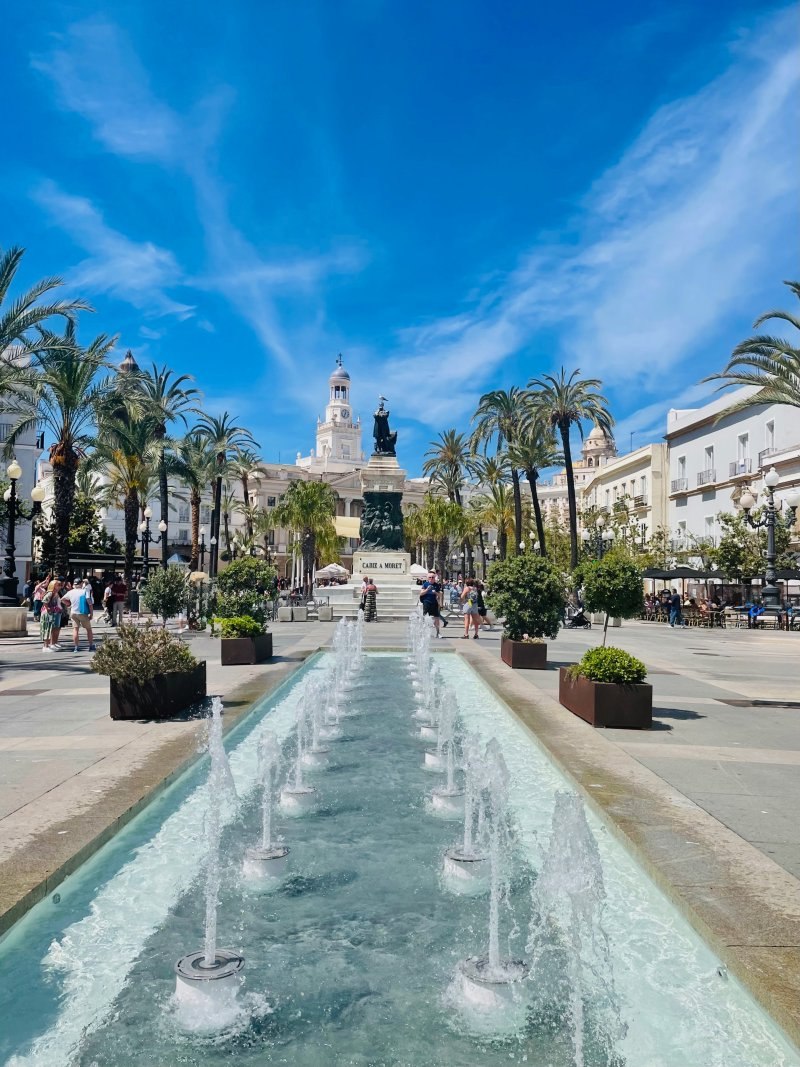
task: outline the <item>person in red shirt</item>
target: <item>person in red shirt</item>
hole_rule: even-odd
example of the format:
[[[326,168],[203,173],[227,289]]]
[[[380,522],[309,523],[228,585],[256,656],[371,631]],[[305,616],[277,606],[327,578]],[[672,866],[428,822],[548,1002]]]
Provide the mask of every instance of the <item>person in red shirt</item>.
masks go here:
[[[112,615],[112,625],[117,626],[122,626],[124,605],[127,597],[127,586],[120,575],[116,575],[111,587]]]

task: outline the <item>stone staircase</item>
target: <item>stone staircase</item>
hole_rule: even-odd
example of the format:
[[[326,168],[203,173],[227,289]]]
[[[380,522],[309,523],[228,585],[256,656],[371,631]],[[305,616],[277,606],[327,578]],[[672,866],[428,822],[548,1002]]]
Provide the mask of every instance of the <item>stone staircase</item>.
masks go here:
[[[386,574],[376,578],[375,583],[378,589],[377,602],[377,621],[394,621],[407,619],[418,603],[419,587],[408,575],[394,575]],[[329,602],[333,610],[333,618],[356,618],[360,603],[361,578],[352,578],[349,585],[319,590],[319,596],[329,595]]]

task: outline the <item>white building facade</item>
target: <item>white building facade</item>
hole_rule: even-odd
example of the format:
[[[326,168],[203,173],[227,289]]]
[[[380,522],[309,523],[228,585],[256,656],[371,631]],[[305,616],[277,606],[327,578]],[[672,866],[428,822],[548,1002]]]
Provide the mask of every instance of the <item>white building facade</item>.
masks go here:
[[[760,501],[764,489],[763,476],[773,465],[780,476],[776,493],[800,486],[800,411],[788,405],[760,405],[720,417],[734,402],[752,395],[757,391],[753,386],[723,395],[699,409],[671,410],[668,415],[666,436],[669,468],[668,523],[677,547],[690,547],[698,539],[713,546],[720,536],[719,513],[736,511],[741,494],[746,487]]]
[[[598,470],[614,460],[616,453],[616,447],[613,439],[605,434],[599,427],[595,426],[583,442],[580,455],[573,463],[573,474],[579,511],[582,506],[580,502],[586,486],[594,479]],[[548,481],[537,481],[537,493],[545,523],[551,518],[566,525],[568,521],[568,495],[566,470],[561,470]]]
[[[616,514],[624,518],[624,525],[643,543],[650,539],[653,533],[667,524],[668,472],[667,447],[664,443],[652,443],[612,459],[597,468],[593,476],[583,484],[581,498],[581,509],[599,511],[605,516]]]

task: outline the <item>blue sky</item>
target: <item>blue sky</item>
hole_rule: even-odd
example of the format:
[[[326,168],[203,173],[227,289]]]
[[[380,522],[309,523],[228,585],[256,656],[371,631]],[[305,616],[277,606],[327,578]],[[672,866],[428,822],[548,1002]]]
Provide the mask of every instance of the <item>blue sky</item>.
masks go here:
[[[467,426],[478,395],[566,365],[603,379],[624,449],[663,433],[666,408],[694,405],[710,392],[695,383],[722,363],[760,311],[789,303],[780,281],[798,275],[797,115],[800,62],[797,10],[741,0],[669,5],[467,0],[236,0],[228,5],[122,0],[110,5],[44,2],[6,12],[4,164],[0,178],[0,244],[27,246],[24,281],[58,272],[98,310],[82,320],[82,339],[119,332],[120,348],[194,374],[211,410],[227,409],[252,428],[268,461],[308,451],[335,355],[341,350],[354,381],[354,408],[367,417],[379,392],[387,394],[400,434],[400,459],[414,473],[438,429]]]

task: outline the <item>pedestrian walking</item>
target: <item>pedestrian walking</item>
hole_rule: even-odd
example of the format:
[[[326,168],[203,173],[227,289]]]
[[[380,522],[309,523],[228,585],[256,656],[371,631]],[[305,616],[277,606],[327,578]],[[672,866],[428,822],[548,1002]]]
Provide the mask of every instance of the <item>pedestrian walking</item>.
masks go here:
[[[671,627],[683,625],[682,614],[682,607],[681,598],[674,587],[668,600],[669,612],[669,623]]]
[[[473,639],[478,639],[479,634],[480,620],[478,601],[478,596],[475,579],[468,579],[465,584],[464,589],[461,595],[461,600],[463,604],[464,628],[464,633],[461,639],[469,639],[470,625],[474,626],[474,630]]]
[[[475,584],[477,595],[478,612],[480,621],[479,624],[480,629],[488,628],[489,630],[493,629],[488,618],[488,611],[486,606],[484,597],[485,587],[480,580],[476,580]]]
[[[60,651],[61,647],[58,641],[60,635],[62,611],[62,605],[60,596],[61,582],[56,579],[49,583],[48,588],[43,597],[40,618],[40,630],[42,641],[42,652]]]
[[[70,606],[70,616],[72,625],[73,647],[73,652],[79,652],[80,634],[81,628],[86,631],[89,651],[96,651],[91,622],[94,609],[92,590],[89,582],[77,579],[73,588],[62,597],[62,602],[68,602]]]
[[[124,606],[127,596],[127,585],[118,573],[110,587],[111,599],[111,624],[117,627],[121,626],[123,622],[123,616]]]
[[[50,573],[35,586],[33,594],[33,615],[35,623],[40,621],[42,605],[42,600],[48,589],[51,578]]]
[[[364,622],[370,622],[376,620],[377,610],[377,600],[378,590],[372,579],[368,578],[365,592],[364,601],[365,605],[364,610]]]
[[[431,570],[427,578],[422,584],[419,598],[424,615],[428,615],[432,618],[437,638],[441,638],[440,627],[442,623],[447,627],[447,620],[442,618],[439,600],[442,588],[435,571]]]

